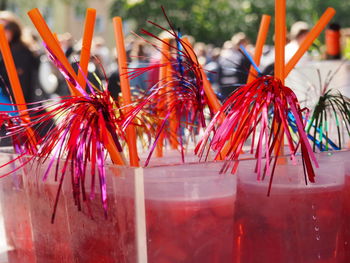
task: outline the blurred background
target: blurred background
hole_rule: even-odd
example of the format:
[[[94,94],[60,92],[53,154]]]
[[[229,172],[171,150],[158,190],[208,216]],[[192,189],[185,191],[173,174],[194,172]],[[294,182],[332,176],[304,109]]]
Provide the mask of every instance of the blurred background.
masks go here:
[[[52,29],[57,33],[70,32],[73,36],[81,34],[86,7],[97,8],[97,15],[96,34],[102,36],[110,46],[114,43],[110,20],[111,16],[121,16],[127,23],[126,31],[133,30],[137,32],[142,28],[148,29],[152,26],[145,22],[150,20],[163,25],[166,23],[160,7],[164,6],[168,15],[175,27],[187,34],[194,36],[195,40],[220,46],[236,32],[245,32],[250,39],[255,39],[262,14],[274,15],[274,0],[268,0],[167,0],[81,0],[0,0],[0,9],[13,11],[23,19],[24,23],[30,25],[26,13],[29,9],[37,7],[41,10]],[[334,20],[341,24],[342,28],[350,27],[350,22],[348,18],[350,11],[350,1],[338,0],[295,0],[287,2],[287,25],[291,26],[295,21],[301,20],[313,25],[328,6],[334,7],[337,12]],[[272,34],[268,41],[272,43]]]
[[[56,33],[67,58],[74,64],[79,60],[86,8],[93,8],[97,10],[97,14],[89,68],[88,78],[98,86],[100,82],[109,88],[113,96],[117,97],[120,90],[118,69],[112,23],[112,17],[119,16],[123,17],[126,49],[130,68],[140,68],[159,63],[160,52],[132,33],[148,38],[140,30],[145,29],[162,38],[167,37],[162,30],[147,22],[152,21],[165,28],[170,28],[161,8],[162,5],[174,29],[182,34],[187,35],[197,55],[199,63],[206,69],[208,77],[218,97],[223,101],[236,87],[246,83],[250,62],[241,52],[240,46],[244,46],[249,53],[254,54],[254,46],[262,14],[274,15],[274,0],[153,0],[77,0],[73,1],[63,0],[0,0],[0,9],[6,11],[1,13],[0,18],[5,26],[12,22],[12,27],[7,27],[10,32],[20,22],[21,34],[19,38],[22,50],[29,49],[32,53],[25,62],[22,53],[18,52],[15,41],[9,39],[10,45],[21,80],[22,86],[26,88],[26,100],[30,102],[69,94],[65,80],[48,59],[41,40],[26,13],[33,8],[39,8],[52,31]],[[334,63],[324,63],[320,66],[317,61],[350,59],[350,20],[347,16],[350,12],[350,1],[338,0],[289,0],[287,4],[287,32],[286,61],[293,55],[306,35],[329,5],[338,11],[328,27],[331,45],[327,49],[325,32],[318,38],[297,66],[311,65],[313,74],[307,73],[313,80],[318,68],[324,69],[326,73],[336,67]],[[272,74],[274,59],[273,37],[274,19],[272,19],[260,66],[264,74]],[[131,80],[131,85],[135,93],[141,93],[155,85],[159,73],[154,70]],[[348,62],[337,78],[340,82],[337,87],[350,83],[350,66]],[[306,76],[297,76],[292,83],[294,87],[299,85],[304,90]],[[6,72],[0,59],[0,76],[6,76]],[[3,92],[8,85],[6,79],[2,88]],[[28,78],[25,73],[30,74],[30,83],[24,81]],[[11,18],[7,11],[15,15],[17,19]],[[305,75],[305,67],[298,71]],[[37,65],[27,69],[24,65]],[[32,79],[38,79],[33,85]],[[326,50],[331,50],[332,55]],[[8,97],[5,91],[4,97]],[[32,55],[37,62],[32,59]]]

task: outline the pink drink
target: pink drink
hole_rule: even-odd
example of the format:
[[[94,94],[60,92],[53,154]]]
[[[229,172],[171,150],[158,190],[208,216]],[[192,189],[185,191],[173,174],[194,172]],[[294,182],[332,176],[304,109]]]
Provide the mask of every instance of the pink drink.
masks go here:
[[[0,185],[1,192],[0,197],[2,214],[4,218],[6,241],[8,248],[7,254],[8,262],[13,263],[25,262],[32,263],[36,262],[35,250],[32,238],[32,232],[30,212],[28,200],[23,176],[20,171],[18,171],[4,178],[1,178]],[[11,154],[11,149],[7,148],[2,148],[0,154],[0,163],[2,164],[6,163],[15,158],[15,155]],[[19,161],[14,164],[9,166],[2,170],[4,174],[14,169],[15,165],[19,165]]]
[[[343,224],[344,228],[344,237],[345,257],[345,261],[343,262],[350,262],[350,169],[349,158],[348,158],[344,160],[345,170],[345,192],[344,213],[344,220]]]
[[[219,263],[232,262],[233,254],[233,221],[235,194],[235,177],[231,175],[219,176],[219,165],[213,164],[213,166],[203,165],[187,165],[159,168],[150,168],[145,171],[146,218],[148,258],[148,263],[176,263],[180,262],[187,263]],[[159,173],[151,178],[154,173]]]
[[[35,178],[33,173],[34,169],[31,172],[33,176],[32,178],[27,178],[27,193],[30,205],[34,245],[36,252],[37,262],[49,263],[50,262],[56,263],[73,262],[73,255],[71,245],[67,211],[64,199],[66,194],[62,193],[58,205],[54,224],[51,223],[51,217],[54,210],[54,204],[58,187],[58,183],[50,182],[50,180],[42,182],[42,174],[39,174],[39,178]]]
[[[148,256],[149,262],[185,262],[202,263],[229,262],[233,255],[232,241],[233,237],[233,212],[234,196],[231,197],[203,200],[195,202],[175,201],[161,201],[149,200],[146,202],[148,249]]]
[[[133,180],[131,175],[132,169],[113,168],[107,170],[107,206],[108,209],[106,218],[102,205],[100,191],[97,183],[95,198],[86,203],[82,203],[82,210],[78,211],[73,201],[72,197],[66,199],[67,212],[69,219],[69,224],[72,249],[74,256],[75,262],[92,263],[100,262],[103,263],[136,263],[135,236],[135,219],[133,193]],[[87,190],[87,198],[90,198],[90,187]],[[86,180],[90,182],[89,176]]]
[[[244,165],[240,171],[237,187],[237,198],[235,210],[235,228],[237,235],[235,239],[235,243],[237,258],[234,262],[244,262],[248,263],[255,262],[263,263],[272,262],[305,262],[310,263],[315,262],[339,263],[344,261],[344,253],[342,223],[342,214],[344,182],[342,167],[332,166],[332,163],[323,162],[317,173],[316,183],[305,186],[301,164],[297,166],[286,165],[278,167],[275,176],[275,182],[272,187],[271,197],[266,197],[268,181],[258,182],[252,172],[253,168]]]

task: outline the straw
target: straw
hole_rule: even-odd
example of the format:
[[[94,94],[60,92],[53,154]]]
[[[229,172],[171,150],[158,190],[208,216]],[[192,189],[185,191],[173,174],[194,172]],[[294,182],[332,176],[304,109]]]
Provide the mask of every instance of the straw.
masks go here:
[[[27,111],[27,107],[21,86],[16,69],[16,67],[13,59],[8,41],[5,33],[4,26],[0,23],[0,47],[4,62],[7,73],[13,93],[16,104],[17,104],[18,110],[22,112],[21,118],[24,123],[28,123],[30,121],[30,117]],[[27,131],[29,135],[28,139],[33,146],[36,146],[36,139],[33,130],[29,127],[27,127]]]
[[[40,12],[37,8],[36,8],[29,11],[28,14],[34,25],[42,38],[51,51],[57,58],[62,64],[71,76],[75,78],[76,74],[72,67],[61,48],[57,40],[50,30]],[[72,95],[77,96],[81,95],[81,94],[78,89],[69,83],[69,88]]]
[[[77,75],[66,57],[59,44],[57,40],[49,28],[41,14],[37,8],[29,11],[28,14],[39,33],[49,49],[57,58],[62,64],[70,75],[75,79],[77,79]],[[121,155],[116,146],[110,133],[107,131],[107,140],[108,142],[105,146],[110,155],[112,161],[116,164],[122,165],[125,164]],[[73,96],[82,96],[81,92],[77,88],[70,84],[70,91]]]
[[[199,67],[203,83],[203,88],[206,96],[208,100],[208,103],[214,113],[218,112],[221,108],[221,104],[212,88],[210,83],[205,73],[205,72],[201,66],[199,66]],[[187,38],[183,38],[183,42],[188,46],[187,50],[190,56],[193,61],[197,61],[198,65],[199,65],[198,60],[194,52],[188,39]]]
[[[96,16],[96,10],[91,8],[88,8],[86,12],[86,16],[84,28],[84,32],[82,42],[82,47],[81,51],[79,67],[80,69],[78,73],[78,82],[83,89],[85,89],[86,85],[86,78],[88,71],[88,65],[90,58],[91,45],[93,36],[95,20]]]
[[[285,67],[285,76],[286,78],[292,69],[293,69],[300,59],[309,48],[315,40],[323,30],[335,14],[336,12],[333,8],[329,7],[324,13],[321,17],[317,23],[307,35],[296,52],[293,56],[288,62]]]
[[[170,145],[172,149],[178,149],[179,143],[177,139],[178,130],[179,124],[179,122],[176,111],[172,110],[170,114],[169,119],[169,137]],[[174,100],[176,95],[171,91],[172,87],[172,84],[168,85],[167,85],[165,89],[167,94],[166,99],[168,105],[171,105],[172,101]],[[165,71],[166,75],[166,82],[171,83],[173,79],[172,67],[171,63],[167,63]],[[169,60],[171,56],[170,52],[170,48],[169,48],[167,56],[168,61]]]
[[[258,34],[254,53],[254,57],[253,59],[256,65],[259,66],[261,57],[262,56],[263,48],[265,44],[268,33],[270,23],[271,19],[271,16],[263,14],[260,25]],[[249,83],[255,79],[257,75],[257,71],[255,70],[253,66],[251,66],[248,78],[247,83]]]
[[[17,106],[19,110],[24,112],[27,110],[25,99],[22,91],[20,82],[17,73],[13,58],[11,52],[6,35],[5,33],[3,24],[0,24],[0,45],[1,51],[7,72],[7,73],[11,86]]]
[[[286,0],[275,0],[275,57],[274,74],[275,78],[279,79],[284,86],[284,75],[285,54],[286,32]],[[284,146],[284,139],[285,138],[281,137],[281,142],[276,142],[275,153],[277,155],[279,151],[283,156]],[[283,126],[281,130],[280,128],[280,133],[283,134]],[[276,127],[274,127],[275,132],[278,132]],[[281,147],[277,146],[281,144]],[[281,158],[279,162],[281,162]]]
[[[159,87],[162,87],[167,83],[167,68],[168,58],[170,54],[170,49],[169,45],[170,41],[169,39],[163,39],[163,41],[161,51],[161,59],[160,63],[162,66],[160,67],[159,74],[159,84],[158,82]],[[156,151],[156,156],[159,157],[163,157],[163,152],[164,140],[163,142],[164,137],[164,133],[162,132],[157,142]],[[163,100],[159,100],[157,104],[158,109],[161,111],[164,109],[164,102]],[[164,89],[160,88],[159,91],[160,96],[164,93]],[[163,117],[165,116],[160,116]],[[160,123],[162,122],[161,120]]]
[[[114,31],[117,50],[118,58],[118,65],[120,77],[120,82],[123,100],[123,105],[124,103],[125,108],[124,112],[126,113],[130,111],[132,102],[131,98],[131,94],[129,80],[127,74],[127,60],[125,48],[124,43],[124,37],[122,25],[122,21],[120,17],[114,17],[113,20]],[[126,133],[127,141],[129,149],[130,165],[133,166],[139,166],[139,160],[137,152],[137,144],[136,131],[134,125],[130,124],[126,129]]]
[[[134,181],[135,213],[135,236],[136,240],[137,258],[137,263],[148,263],[147,254],[147,240],[146,221],[145,202],[144,183],[144,179],[143,168],[136,168],[134,174]]]
[[[286,4],[285,0],[275,0],[275,67],[274,65],[275,73],[275,77],[280,80],[281,80],[282,84],[284,84],[284,75],[285,53],[286,31]]]

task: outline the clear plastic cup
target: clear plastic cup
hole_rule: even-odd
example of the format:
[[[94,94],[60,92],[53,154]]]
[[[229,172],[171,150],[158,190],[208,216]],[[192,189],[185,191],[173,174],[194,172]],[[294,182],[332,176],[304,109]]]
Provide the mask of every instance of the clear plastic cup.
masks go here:
[[[342,212],[344,200],[344,169],[341,162],[333,162],[332,158],[324,156],[319,169],[316,169],[316,183],[305,184],[303,168],[300,158],[297,166],[288,163],[284,165],[277,166],[273,181],[271,195],[267,196],[269,177],[262,181],[258,181],[254,172],[254,161],[241,162],[239,169],[237,188],[237,197],[235,209],[235,251],[237,258],[234,262],[257,262],[261,263],[270,262],[330,262],[344,262],[343,230],[342,225],[343,221]]]
[[[36,262],[35,248],[34,245],[32,229],[32,222],[30,214],[30,207],[23,176],[20,170],[6,177],[0,179],[0,200],[2,221],[4,225],[2,236],[5,239],[3,243],[3,253],[2,257],[7,259],[8,262],[25,262],[32,263]],[[4,164],[14,159],[17,155],[11,154],[12,150],[3,146],[0,150],[0,164]],[[1,170],[3,174],[7,173],[16,168],[19,164],[19,162],[15,162]]]
[[[219,171],[222,164],[217,163],[197,164],[159,167],[144,169],[147,237],[148,262],[186,262],[190,263],[221,262],[232,262],[233,252],[233,221],[236,184],[236,177],[230,174],[219,175]]]
[[[1,180],[1,205],[3,209],[7,240],[12,235],[16,239],[11,244],[19,257],[14,258],[8,262],[119,262],[123,263],[146,262],[152,263],[173,262],[209,263],[244,262],[348,262],[348,244],[350,237],[349,221],[350,217],[350,180],[344,175],[349,169],[346,161],[350,152],[317,155],[321,166],[317,171],[316,183],[305,185],[302,162],[295,166],[288,162],[277,167],[270,197],[267,197],[268,178],[264,181],[257,181],[254,172],[255,160],[240,161],[238,177],[229,173],[220,175],[221,162],[171,165],[164,163],[160,166],[136,169],[106,165],[108,210],[106,218],[102,208],[98,177],[96,177],[95,198],[88,203],[81,200],[81,212],[73,201],[70,173],[66,175],[54,224],[50,224],[58,183],[54,181],[53,169],[46,182],[41,181],[48,164],[27,166],[18,173],[19,180],[8,177]],[[90,186],[91,178],[88,171],[85,185]],[[87,198],[90,198],[91,189],[86,187]],[[28,231],[17,231],[19,223],[21,228]],[[13,187],[15,181],[19,190]],[[24,245],[19,240],[25,240]]]
[[[345,258],[344,262],[350,262],[350,164],[349,159],[350,153],[348,152],[346,153],[349,155],[344,154],[344,160],[345,180],[345,193],[344,214],[344,220],[343,224],[344,230],[344,240],[345,254]]]
[[[118,262],[125,263],[132,263],[136,262],[137,255],[136,246],[135,221],[134,182],[134,169],[112,166],[106,167],[107,183],[107,213],[106,215],[102,205],[101,193],[97,175],[96,178],[95,196],[87,203],[82,202],[80,212],[75,204],[72,197],[66,198],[65,204],[69,218],[68,222],[70,231],[71,244],[75,262],[93,263],[97,262],[110,263]],[[91,196],[91,189],[87,186],[86,193],[89,200]],[[89,182],[92,180],[89,171],[85,182]],[[66,183],[65,190],[67,193],[72,187]],[[90,186],[90,182],[86,185]]]
[[[233,212],[236,188],[234,175],[219,175],[220,163],[207,164],[201,164],[164,166],[135,169],[112,166],[107,166],[108,217],[104,218],[98,188],[96,188],[96,198],[90,202],[89,207],[82,208],[82,213],[77,212],[72,200],[66,199],[66,208],[69,219],[69,226],[71,233],[71,242],[74,259],[80,262],[189,262],[230,262],[233,251],[232,241],[233,237]],[[136,213],[136,190],[135,174],[140,172],[144,180],[142,185],[144,192],[142,201],[145,205],[144,218]],[[137,246],[138,239],[144,238],[146,249],[145,256],[149,259],[139,258],[142,253]],[[145,223],[144,237],[142,237],[142,232],[136,228],[137,220]]]
[[[58,182],[55,181],[53,174],[50,174],[46,181],[43,181],[44,174],[47,168],[47,163],[39,166],[35,161],[32,166],[28,165],[23,168],[23,176],[25,183],[25,190],[27,194],[27,198],[29,205],[33,238],[36,254],[37,262],[74,262],[69,225],[68,224],[69,218],[64,200],[67,198],[68,193],[62,191],[59,198],[54,224],[52,224],[51,219],[53,212],[58,189]]]

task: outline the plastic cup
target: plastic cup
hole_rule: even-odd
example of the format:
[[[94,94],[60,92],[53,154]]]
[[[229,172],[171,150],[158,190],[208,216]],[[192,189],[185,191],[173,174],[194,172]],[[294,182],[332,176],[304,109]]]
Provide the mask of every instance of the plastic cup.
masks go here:
[[[107,215],[103,210],[97,174],[96,179],[95,196],[90,201],[91,193],[90,188],[86,189],[88,202],[82,202],[81,211],[78,211],[77,207],[74,203],[72,197],[66,199],[67,214],[70,217],[68,222],[70,230],[72,249],[76,262],[93,263],[97,262],[110,263],[116,262],[127,263],[132,263],[136,262],[137,251],[136,250],[134,194],[134,176],[133,178],[134,169],[129,169],[120,167],[110,166],[107,169]],[[90,182],[91,178],[89,175],[85,181]],[[71,186],[66,185],[66,191],[68,192]],[[86,186],[91,186],[88,182]]]
[[[349,262],[350,179],[343,175],[349,172],[347,161],[350,151],[331,154],[318,154],[321,167],[317,171],[316,183],[306,185],[300,160],[297,166],[288,164],[278,166],[272,188],[271,196],[267,197],[268,178],[258,182],[254,173],[255,160],[240,161],[238,177],[229,173],[220,175],[219,171],[222,166],[219,162],[171,165],[163,161],[159,166],[136,169],[106,165],[108,210],[106,218],[102,208],[98,177],[95,178],[95,198],[90,200],[91,188],[86,188],[88,202],[81,201],[81,212],[73,201],[70,173],[66,175],[54,225],[50,222],[58,185],[54,180],[54,168],[46,181],[41,180],[48,164],[27,166],[18,174],[19,180],[8,177],[1,180],[1,206],[3,211],[7,241],[12,234],[12,249],[8,255],[11,263],[24,262],[65,262],[172,263],[260,262]],[[90,185],[91,178],[89,171],[85,179],[86,187]]]
[[[23,176],[20,170],[4,178],[1,178],[0,185],[0,201],[2,218],[4,225],[4,232],[3,234],[6,239],[4,243],[4,255],[8,262],[25,262],[32,263],[36,262],[36,258],[34,244],[32,237],[32,229],[29,204]],[[10,148],[2,147],[4,148],[0,148],[0,165],[11,161],[15,157]],[[1,170],[4,174],[10,171],[20,164],[16,162]]]
[[[289,164],[277,166],[270,196],[267,196],[268,184],[268,178],[263,181],[257,181],[256,176],[253,172],[255,165],[250,161],[242,162],[239,171],[237,186],[237,197],[235,211],[235,252],[237,257],[235,262],[257,262],[261,263],[270,262],[344,262],[344,252],[342,222],[343,224],[342,212],[344,200],[344,171],[343,166],[336,162],[332,162],[333,158],[323,158],[319,169],[316,169],[316,183],[305,185],[303,169],[300,159],[297,166]]]
[[[344,236],[345,258],[344,262],[350,262],[350,210],[350,170],[349,155],[350,155],[347,151],[348,155],[348,157],[344,154],[344,160],[345,180],[345,192],[344,213],[344,220],[343,224],[344,230]]]
[[[233,221],[236,184],[236,178],[232,175],[219,175],[220,163],[171,166],[144,169],[147,236],[148,262],[184,262],[199,263],[232,262],[233,252],[232,242],[233,238]]]
[[[54,211],[54,205],[58,188],[58,182],[54,181],[54,177],[51,173],[45,182],[42,180],[48,164],[39,165],[35,162],[32,166],[28,165],[23,168],[25,184],[25,188],[29,205],[33,238],[36,254],[37,262],[74,262],[73,253],[71,245],[71,237],[68,222],[69,220],[65,203],[66,195],[64,191],[60,194],[60,198],[58,204],[54,224],[51,222],[51,218]]]

